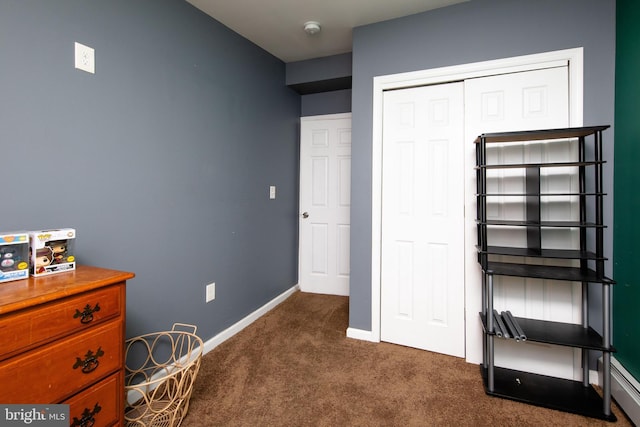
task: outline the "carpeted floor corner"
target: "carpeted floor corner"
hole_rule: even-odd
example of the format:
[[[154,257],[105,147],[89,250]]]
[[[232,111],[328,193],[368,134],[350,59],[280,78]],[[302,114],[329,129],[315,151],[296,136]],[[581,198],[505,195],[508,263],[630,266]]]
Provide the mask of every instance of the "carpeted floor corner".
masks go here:
[[[279,306],[203,357],[201,368],[195,384],[188,415],[183,422],[182,427],[239,426],[561,426],[628,426],[632,425],[616,405],[613,409],[619,421],[612,423],[487,396],[484,392],[479,366],[467,363],[462,359],[385,343],[371,343],[347,338],[348,316],[348,297],[296,292]]]

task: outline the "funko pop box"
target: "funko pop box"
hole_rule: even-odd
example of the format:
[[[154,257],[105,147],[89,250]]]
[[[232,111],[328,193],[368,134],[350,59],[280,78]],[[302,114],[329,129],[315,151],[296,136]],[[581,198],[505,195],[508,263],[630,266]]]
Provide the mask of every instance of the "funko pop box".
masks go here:
[[[9,233],[0,233],[0,283],[13,280],[24,279],[29,277],[29,235],[25,232],[13,232]]]
[[[69,228],[63,228],[61,229],[30,231],[29,233],[31,260],[31,273],[34,277],[75,270],[76,266],[74,249],[76,234],[75,229]]]

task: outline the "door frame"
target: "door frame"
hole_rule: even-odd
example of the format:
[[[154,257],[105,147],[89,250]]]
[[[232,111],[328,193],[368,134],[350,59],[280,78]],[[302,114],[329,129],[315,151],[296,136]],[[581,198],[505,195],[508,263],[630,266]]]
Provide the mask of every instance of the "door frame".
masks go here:
[[[583,47],[501,59],[374,77],[373,82],[372,174],[372,210],[371,295],[371,335],[352,332],[351,336],[375,342],[380,342],[381,318],[381,266],[382,155],[383,91],[388,90],[435,84],[439,84],[500,74],[529,71],[564,65],[568,65],[569,73],[569,126],[582,126],[583,120]],[[476,264],[474,256],[469,256],[470,246],[474,250],[475,235],[465,226],[465,313],[469,306],[467,285],[473,277],[472,269]],[[470,322],[465,321],[465,344],[466,360],[471,363],[480,363],[482,351],[480,335],[475,340],[471,335],[475,328],[470,328]],[[474,199],[468,188],[467,184],[474,165],[465,164],[465,206]],[[475,215],[475,210],[465,209],[465,224],[468,222],[468,215]],[[480,310],[481,303],[479,300],[471,312]]]

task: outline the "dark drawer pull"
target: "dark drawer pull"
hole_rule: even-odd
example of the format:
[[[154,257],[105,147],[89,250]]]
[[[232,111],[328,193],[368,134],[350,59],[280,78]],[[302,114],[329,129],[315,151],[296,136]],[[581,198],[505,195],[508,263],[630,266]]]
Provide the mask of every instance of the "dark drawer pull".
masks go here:
[[[77,309],[73,317],[75,319],[79,317],[81,318],[80,321],[83,324],[87,324],[94,320],[93,313],[100,311],[100,307],[98,303],[96,303],[95,307],[91,308],[90,304],[87,304],[82,312]]]
[[[92,427],[95,423],[95,415],[100,412],[102,408],[96,403],[92,411],[88,408],[85,408],[80,419],[73,417],[73,423],[69,426],[74,427]]]
[[[104,356],[104,351],[99,347],[95,354],[90,349],[87,353],[84,360],[82,360],[78,357],[76,357],[76,362],[73,367],[74,370],[82,366],[82,373],[91,373],[99,366],[99,362],[98,358]]]

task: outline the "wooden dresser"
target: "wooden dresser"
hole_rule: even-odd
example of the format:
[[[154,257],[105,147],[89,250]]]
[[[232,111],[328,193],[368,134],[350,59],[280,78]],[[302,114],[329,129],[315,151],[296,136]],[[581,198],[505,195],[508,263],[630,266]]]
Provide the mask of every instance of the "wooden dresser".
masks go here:
[[[74,271],[0,284],[0,402],[7,404],[13,403],[30,404],[65,403],[70,405],[70,426],[102,426],[123,425],[124,397],[125,286],[127,280],[135,276],[131,273],[80,265]]]

